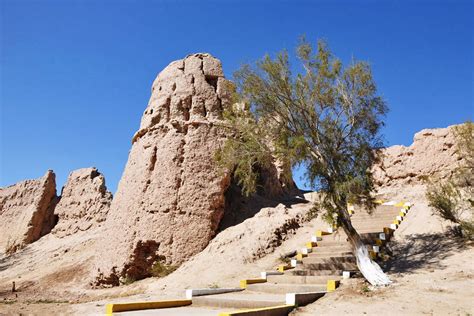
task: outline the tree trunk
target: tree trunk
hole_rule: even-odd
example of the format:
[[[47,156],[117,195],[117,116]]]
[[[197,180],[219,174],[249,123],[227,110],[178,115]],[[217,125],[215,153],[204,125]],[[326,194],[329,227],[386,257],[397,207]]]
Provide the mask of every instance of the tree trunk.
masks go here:
[[[340,222],[352,246],[354,254],[356,257],[358,268],[368,282],[375,286],[383,286],[391,284],[391,281],[388,277],[382,270],[379,265],[370,258],[369,253],[359,234],[352,225],[350,217],[346,206],[339,208]],[[347,206],[347,203],[343,204]]]

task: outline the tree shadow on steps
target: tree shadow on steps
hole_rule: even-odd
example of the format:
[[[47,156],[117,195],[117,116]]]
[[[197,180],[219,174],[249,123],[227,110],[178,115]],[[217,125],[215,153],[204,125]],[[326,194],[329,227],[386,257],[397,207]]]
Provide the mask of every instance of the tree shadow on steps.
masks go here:
[[[391,242],[388,249],[393,255],[391,259],[384,263],[384,270],[394,273],[412,273],[421,269],[443,269],[447,266],[441,262],[455,253],[464,251],[470,247],[466,242],[450,233],[434,233],[432,234],[417,234],[406,236],[404,240]]]

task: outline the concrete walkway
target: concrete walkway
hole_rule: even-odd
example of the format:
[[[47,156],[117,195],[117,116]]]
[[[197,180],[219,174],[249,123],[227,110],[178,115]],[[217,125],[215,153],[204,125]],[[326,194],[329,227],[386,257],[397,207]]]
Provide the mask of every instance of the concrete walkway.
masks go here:
[[[170,308],[158,309],[154,309],[114,313],[113,315],[129,316],[133,315],[134,316],[143,315],[166,316],[217,316],[219,313],[224,312],[235,311],[235,309],[222,309],[216,308],[198,307],[194,307],[191,306],[187,307]]]

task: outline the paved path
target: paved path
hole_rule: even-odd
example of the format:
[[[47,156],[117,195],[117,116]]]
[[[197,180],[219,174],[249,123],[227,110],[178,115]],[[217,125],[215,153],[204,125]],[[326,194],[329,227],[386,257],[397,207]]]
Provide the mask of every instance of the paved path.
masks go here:
[[[143,315],[166,316],[188,316],[186,315],[195,316],[217,316],[221,312],[227,311],[231,311],[236,310],[231,308],[227,309],[223,309],[200,307],[194,307],[190,306],[188,307],[169,308],[159,309],[153,309],[118,313],[114,312],[114,315],[129,316],[133,315],[134,316]]]

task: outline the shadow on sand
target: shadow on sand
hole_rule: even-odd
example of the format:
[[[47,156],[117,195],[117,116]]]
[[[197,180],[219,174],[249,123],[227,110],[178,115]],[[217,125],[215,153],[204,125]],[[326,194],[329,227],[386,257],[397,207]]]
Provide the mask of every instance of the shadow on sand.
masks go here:
[[[397,242],[393,241],[389,244],[389,250],[393,255],[391,259],[384,264],[385,270],[394,273],[412,273],[420,269],[443,269],[447,266],[441,262],[456,253],[469,249],[471,247],[463,240],[451,233],[437,233],[435,234],[417,234],[408,236],[402,241]]]
[[[254,216],[263,208],[274,207],[282,203],[285,207],[290,208],[294,205],[299,204],[306,204],[310,201],[305,200],[303,194],[307,191],[301,191],[297,189],[291,194],[286,194],[276,198],[268,198],[258,192],[248,197],[244,196],[239,186],[235,182],[230,185],[225,194],[225,198],[226,202],[224,215],[219,224],[218,232],[222,231],[229,227],[237,225]]]

